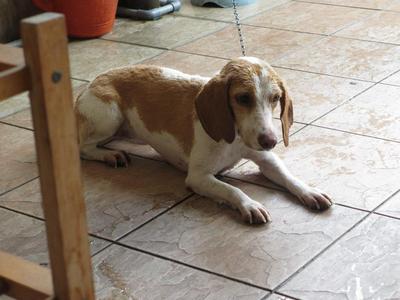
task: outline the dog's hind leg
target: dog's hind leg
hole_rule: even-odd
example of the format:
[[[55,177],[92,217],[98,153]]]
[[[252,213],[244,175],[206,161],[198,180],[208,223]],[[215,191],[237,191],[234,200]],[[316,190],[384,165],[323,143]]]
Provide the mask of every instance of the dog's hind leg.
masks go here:
[[[130,158],[122,151],[111,150],[103,148],[99,148],[98,146],[104,144],[104,142],[112,138],[121,126],[124,120],[124,118],[118,105],[116,102],[106,102],[100,99],[91,93],[90,90],[86,90],[78,99],[75,106],[75,111],[78,124],[80,154],[83,159],[102,161],[113,167],[123,166],[127,166]]]

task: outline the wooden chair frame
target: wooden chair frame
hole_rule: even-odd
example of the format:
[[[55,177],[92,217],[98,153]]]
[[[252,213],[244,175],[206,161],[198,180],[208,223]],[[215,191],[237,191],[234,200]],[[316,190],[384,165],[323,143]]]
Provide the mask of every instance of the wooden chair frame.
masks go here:
[[[73,111],[72,93],[65,22],[62,14],[46,13],[22,20],[21,29],[23,49],[0,45],[0,101],[27,90],[30,97],[40,178],[41,189],[46,228],[51,270],[0,251],[0,294],[4,293],[14,298],[27,300],[42,299],[94,299],[94,294],[86,218],[86,212],[82,189],[82,184],[75,118]]]

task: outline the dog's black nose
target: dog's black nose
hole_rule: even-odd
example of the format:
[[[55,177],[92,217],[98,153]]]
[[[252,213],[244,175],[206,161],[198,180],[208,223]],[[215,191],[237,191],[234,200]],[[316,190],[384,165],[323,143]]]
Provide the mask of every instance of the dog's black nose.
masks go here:
[[[272,133],[268,133],[260,134],[258,137],[258,142],[263,149],[268,150],[269,150],[275,147],[277,143],[277,139],[276,135],[271,132]]]

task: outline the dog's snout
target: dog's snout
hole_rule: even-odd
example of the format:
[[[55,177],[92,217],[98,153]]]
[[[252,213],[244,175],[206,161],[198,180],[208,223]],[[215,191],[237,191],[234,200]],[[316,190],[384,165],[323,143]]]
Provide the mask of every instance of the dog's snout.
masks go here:
[[[271,132],[272,133],[268,133],[260,134],[258,137],[258,142],[261,147],[266,150],[269,150],[275,147],[277,143],[277,138],[275,134]]]

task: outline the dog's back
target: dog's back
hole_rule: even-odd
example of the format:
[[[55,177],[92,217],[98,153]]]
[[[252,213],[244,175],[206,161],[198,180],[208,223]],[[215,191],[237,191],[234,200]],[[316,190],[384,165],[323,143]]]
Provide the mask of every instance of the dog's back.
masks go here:
[[[194,138],[193,120],[195,116],[194,100],[202,87],[208,79],[198,76],[191,76],[172,69],[140,65],[136,66],[114,69],[100,75],[93,81],[77,100],[76,105],[81,151],[83,157],[88,156],[93,160],[93,153],[98,159],[103,160],[105,153],[98,149],[97,145],[110,138],[116,133],[124,122],[130,133],[150,144],[167,159],[182,169],[186,169],[186,163],[192,147]],[[110,156],[111,164],[115,163]]]

